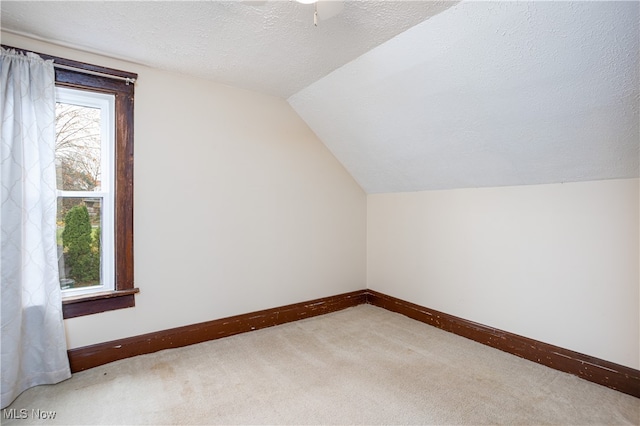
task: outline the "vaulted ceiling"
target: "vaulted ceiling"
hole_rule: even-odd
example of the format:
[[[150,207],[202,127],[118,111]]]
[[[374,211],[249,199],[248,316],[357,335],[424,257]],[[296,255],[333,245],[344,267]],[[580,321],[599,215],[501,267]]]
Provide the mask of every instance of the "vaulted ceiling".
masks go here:
[[[314,6],[289,0],[263,1],[159,1],[2,1],[2,29],[46,39],[55,42],[158,68],[192,75],[285,98],[403,31],[455,4],[447,1],[357,1],[335,2],[345,7],[341,13],[314,26]]]
[[[458,4],[401,34],[314,83],[290,98],[290,103],[368,192],[379,192],[554,183],[632,177],[638,176],[639,152],[639,2],[540,2],[469,2]]]
[[[112,2],[20,2],[2,1],[2,29],[163,69],[194,75],[288,99],[291,105],[368,193],[564,182],[637,177],[639,168],[640,2],[536,2],[346,1],[341,14],[313,25],[313,6],[287,1],[241,2],[190,1]]]

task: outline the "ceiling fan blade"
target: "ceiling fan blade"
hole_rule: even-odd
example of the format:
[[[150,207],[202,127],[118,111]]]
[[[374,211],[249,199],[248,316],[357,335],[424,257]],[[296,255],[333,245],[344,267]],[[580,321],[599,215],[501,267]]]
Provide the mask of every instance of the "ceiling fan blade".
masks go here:
[[[319,20],[326,20],[334,17],[341,13],[344,8],[344,2],[339,0],[327,0],[323,1],[317,1],[317,14]]]

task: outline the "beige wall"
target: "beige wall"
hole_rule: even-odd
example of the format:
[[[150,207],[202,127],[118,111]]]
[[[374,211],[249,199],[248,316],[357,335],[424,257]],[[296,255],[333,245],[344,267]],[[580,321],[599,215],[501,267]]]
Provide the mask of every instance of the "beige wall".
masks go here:
[[[639,216],[638,180],[370,195],[366,195],[284,100],[2,33],[2,43],[69,58],[137,72],[135,122],[135,279],[140,291],[135,308],[65,320],[69,347],[73,348],[368,287],[427,307],[639,369]]]
[[[639,367],[639,190],[638,179],[548,185],[368,195],[368,288],[470,320],[635,368]]]
[[[366,286],[366,197],[363,191],[284,100],[185,76],[167,73],[141,66],[70,50],[3,33],[2,42],[13,46],[139,73],[135,103],[135,283],[141,290],[134,308],[66,320],[67,337],[70,349],[96,343],[361,289]]]

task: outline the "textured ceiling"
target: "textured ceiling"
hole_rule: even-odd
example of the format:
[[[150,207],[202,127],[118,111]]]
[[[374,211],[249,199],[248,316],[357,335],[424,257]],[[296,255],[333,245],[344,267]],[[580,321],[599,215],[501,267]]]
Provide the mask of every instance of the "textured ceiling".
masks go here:
[[[2,0],[1,29],[33,36],[154,67],[211,79],[224,83],[286,98],[332,71],[405,30],[456,3],[449,1],[345,1],[341,14],[313,25],[314,6],[286,0],[273,1],[10,1]]]
[[[292,96],[288,101],[368,193],[474,187],[516,185],[637,177],[639,160],[639,2],[462,2],[383,44]]]
[[[637,177],[639,166],[639,2],[512,2],[346,1],[343,13],[313,28],[313,7],[290,1],[244,2],[196,1],[64,2],[2,1],[2,29],[159,68],[201,77],[286,98],[368,193],[565,182]]]

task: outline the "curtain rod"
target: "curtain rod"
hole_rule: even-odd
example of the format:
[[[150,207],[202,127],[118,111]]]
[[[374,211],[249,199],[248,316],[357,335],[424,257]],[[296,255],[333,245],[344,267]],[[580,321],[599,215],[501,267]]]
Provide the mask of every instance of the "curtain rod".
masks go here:
[[[125,81],[126,85],[135,84],[136,80],[135,78],[122,77],[120,76],[89,70],[66,65],[58,64],[54,62],[54,68],[56,68],[78,72],[98,76],[105,77],[122,81]]]

